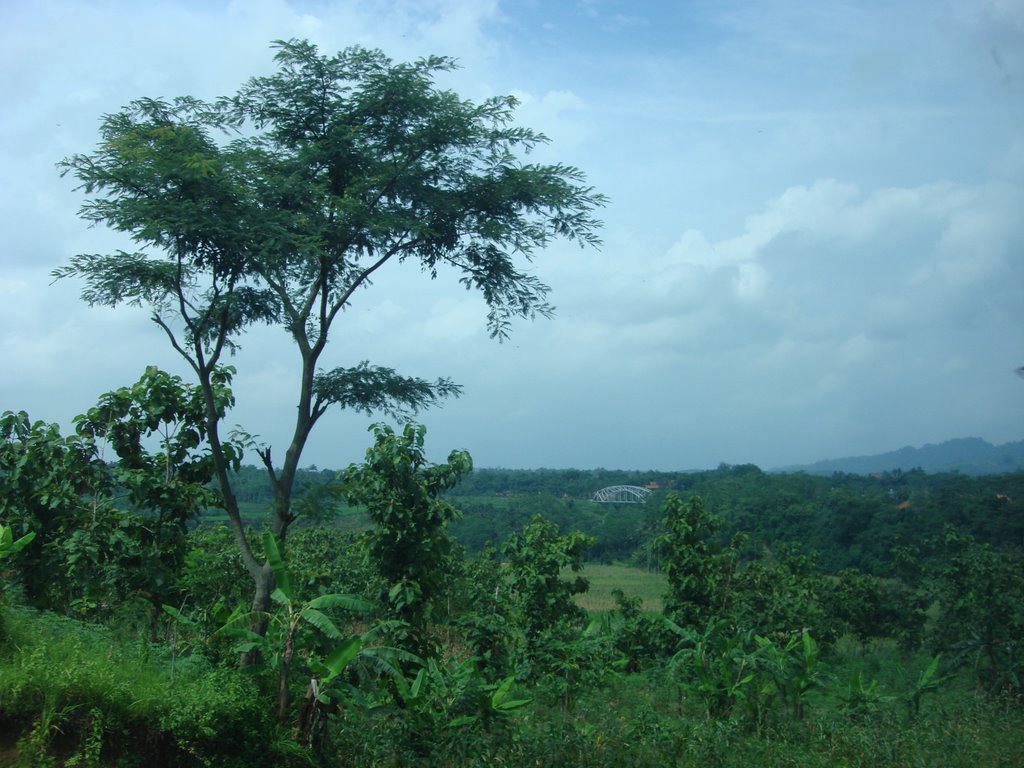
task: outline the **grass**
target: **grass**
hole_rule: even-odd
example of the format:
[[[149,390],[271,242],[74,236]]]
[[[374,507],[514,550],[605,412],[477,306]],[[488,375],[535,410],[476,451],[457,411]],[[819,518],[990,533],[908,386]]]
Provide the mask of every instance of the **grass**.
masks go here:
[[[709,720],[699,702],[660,672],[613,675],[567,710],[540,701],[489,727],[429,728],[413,711],[351,707],[332,721],[324,767],[529,765],[539,768],[585,765],[595,768],[638,766],[809,768],[852,766],[879,768],[1013,768],[1023,765],[1020,735],[1024,732],[1024,710],[1018,702],[984,699],[977,694],[968,675],[959,675],[927,698],[918,715],[906,707],[908,687],[930,656],[926,653],[905,654],[888,641],[863,646],[846,637],[829,659],[824,688],[810,703],[806,719],[794,720],[781,709],[762,724],[736,717]],[[172,661],[165,646],[123,640],[110,630],[24,609],[0,609],[8,633],[0,643],[0,766],[74,766],[170,768],[191,765],[230,768],[309,765],[285,732],[277,733],[269,721],[268,690],[257,690],[251,677],[232,669],[217,669],[200,659]],[[656,609],[664,584],[662,576],[626,566],[590,565],[583,571],[594,583],[593,610],[608,610],[614,587],[643,597],[645,609]],[[853,670],[880,681],[888,698],[859,716],[846,713],[833,694]]]
[[[643,569],[622,565],[587,564],[581,574],[590,581],[590,588],[587,593],[577,596],[577,603],[589,612],[606,612],[614,609],[616,605],[612,592],[616,589],[620,589],[628,596],[639,596],[642,600],[642,611],[658,613],[662,608],[662,598],[668,586],[664,574],[659,572],[650,572]]]
[[[19,755],[17,765],[46,766],[58,764],[46,756],[76,756],[76,765],[107,765],[98,756],[125,758],[115,764],[160,766],[197,765],[240,766],[277,765],[271,742],[278,736],[253,678],[237,670],[215,668],[199,656],[174,660],[166,647],[122,639],[108,629],[28,609],[0,608],[5,633],[0,646],[0,754]],[[240,754],[238,760],[220,759],[231,750]]]

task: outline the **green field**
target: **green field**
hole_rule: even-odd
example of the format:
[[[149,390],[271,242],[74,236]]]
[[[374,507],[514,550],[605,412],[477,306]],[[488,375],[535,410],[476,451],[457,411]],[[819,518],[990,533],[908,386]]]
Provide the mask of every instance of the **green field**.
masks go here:
[[[667,584],[664,574],[622,565],[587,564],[581,574],[590,581],[590,587],[587,593],[576,597],[577,603],[589,612],[602,612],[614,609],[616,605],[612,592],[616,589],[620,589],[628,596],[639,596],[642,600],[642,610],[649,612],[660,612],[662,608],[662,596],[666,590]]]

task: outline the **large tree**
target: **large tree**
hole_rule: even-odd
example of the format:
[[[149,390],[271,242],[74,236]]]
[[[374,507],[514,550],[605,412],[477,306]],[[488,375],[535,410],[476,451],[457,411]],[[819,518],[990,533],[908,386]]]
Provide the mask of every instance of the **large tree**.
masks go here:
[[[283,326],[295,343],[300,380],[293,436],[279,465],[267,445],[256,448],[276,493],[269,528],[282,542],[294,517],[291,503],[296,470],[311,430],[331,406],[387,414],[415,412],[461,391],[451,380],[426,381],[365,362],[326,370],[321,367],[329,335],[363,287],[389,262],[410,262],[434,279],[441,267],[451,267],[466,288],[479,290],[488,306],[491,336],[505,337],[514,318],[550,314],[548,287],[524,269],[537,250],[559,237],[590,246],[597,245],[595,209],[605,202],[572,166],[527,163],[523,157],[546,137],[512,123],[515,99],[501,96],[475,104],[435,85],[435,76],[456,66],[451,58],[433,57],[396,65],[381,52],[354,47],[326,57],[307,41],[276,42],[276,74],[250,79],[235,95],[209,103],[185,96],[171,101],[140,99],[103,119],[97,150],[65,159],[60,168],[76,177],[87,196],[80,216],[130,235],[139,251],[77,255],[54,275],[84,279],[83,299],[92,305],[132,304],[150,309],[152,318],[194,372],[207,402],[207,434],[225,507],[255,589],[254,609],[266,610],[272,586],[271,566],[247,542],[231,483],[217,399],[218,367],[250,325],[262,323]]]

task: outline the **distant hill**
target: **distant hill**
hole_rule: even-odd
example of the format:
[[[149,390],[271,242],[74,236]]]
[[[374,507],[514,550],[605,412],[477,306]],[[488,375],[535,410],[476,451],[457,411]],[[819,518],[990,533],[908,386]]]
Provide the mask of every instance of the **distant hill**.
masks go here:
[[[1024,471],[1024,440],[997,445],[993,445],[980,438],[959,438],[937,444],[927,444],[919,448],[908,446],[892,452],[869,456],[860,456],[818,461],[813,464],[775,468],[773,472],[804,472],[820,475],[829,475],[840,472],[864,475],[877,472],[920,468],[930,473],[936,473],[957,471],[972,476]]]

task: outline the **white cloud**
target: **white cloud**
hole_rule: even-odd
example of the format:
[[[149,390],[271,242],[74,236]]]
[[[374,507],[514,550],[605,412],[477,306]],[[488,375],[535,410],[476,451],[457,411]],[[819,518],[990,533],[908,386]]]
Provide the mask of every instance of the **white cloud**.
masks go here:
[[[734,280],[734,287],[737,298],[743,301],[755,301],[761,298],[770,280],[769,272],[759,264],[752,262],[745,262],[737,265],[737,274]]]
[[[459,289],[447,273],[432,284],[414,268],[387,270],[346,314],[324,365],[351,364],[365,358],[420,376],[450,375],[467,386],[466,399],[428,417],[431,430],[505,465],[707,466],[720,460],[771,463],[849,453],[965,434],[1020,439],[1019,380],[1006,373],[1022,363],[1024,290],[1024,171],[1022,22],[1017,2],[829,7],[810,12],[787,3],[645,7],[648,25],[635,25],[605,2],[570,8],[473,0],[394,2],[258,0],[206,5],[172,0],[135,4],[45,2],[4,4],[0,29],[0,97],[9,107],[0,128],[0,232],[0,344],[9,374],[0,381],[3,407],[32,407],[33,416],[52,418],[87,407],[98,393],[133,380],[147,362],[178,365],[143,312],[86,308],[71,282],[50,286],[49,271],[74,254],[126,246],[123,237],[83,227],[74,213],[81,200],[53,169],[57,159],[95,146],[99,116],[138,96],[221,95],[273,67],[270,39],[308,36],[328,53],[355,43],[382,48],[399,62],[433,53],[456,56],[464,67],[441,81],[474,101],[514,90],[523,101],[516,120],[553,138],[533,159],[578,164],[611,200],[601,253],[559,244],[538,256],[536,274],[553,285],[554,321],[517,324],[509,345],[487,341],[480,298]],[[238,359],[239,422],[275,440],[287,432],[294,354],[283,331],[253,332]],[[367,441],[362,427],[341,419],[330,421],[309,460],[332,467],[359,456]],[[613,39],[601,23],[619,24]]]

